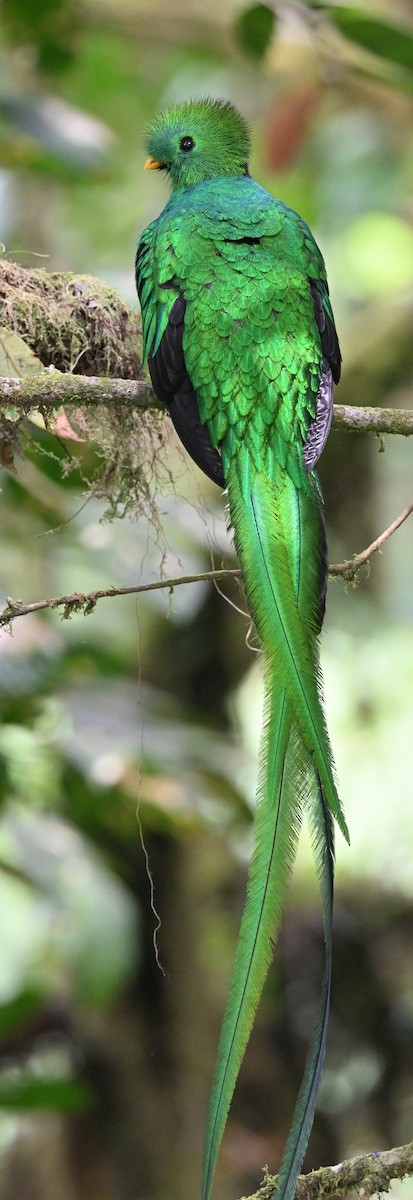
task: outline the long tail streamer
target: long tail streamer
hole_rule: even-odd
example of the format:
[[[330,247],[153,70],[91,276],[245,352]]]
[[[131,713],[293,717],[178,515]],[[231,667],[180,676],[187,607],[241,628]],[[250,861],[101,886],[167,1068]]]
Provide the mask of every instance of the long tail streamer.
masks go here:
[[[322,903],[325,941],[325,971],[319,1011],[281,1167],[278,1188],[278,1200],[291,1200],[311,1129],[324,1058],[330,997],[334,854],[333,813],[347,838],[347,830],[333,776],[332,760],[319,689],[318,640],[320,625],[320,584],[325,566],[323,555],[322,519],[316,482],[302,470],[303,485],[299,487],[283,472],[256,470],[247,449],[242,446],[230,467],[227,480],[230,512],[246,595],[263,648],[265,667],[264,719],[261,743],[254,838],[245,909],[241,925],[211,1091],[204,1154],[202,1200],[209,1198],[214,1170],[235,1085],[272,956],[273,945],[279,931],[286,888],[293,867],[304,807],[308,812]]]

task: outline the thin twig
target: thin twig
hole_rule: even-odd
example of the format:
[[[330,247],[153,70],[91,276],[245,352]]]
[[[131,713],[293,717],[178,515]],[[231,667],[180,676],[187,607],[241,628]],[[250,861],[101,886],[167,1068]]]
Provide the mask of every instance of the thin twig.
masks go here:
[[[411,502],[399,515],[384,532],[377,537],[366,549],[340,564],[330,564],[328,573],[332,576],[341,576],[348,582],[353,582],[360,569],[384,543],[401,525],[413,511],[413,502]]]
[[[239,569],[224,569],[160,580],[150,583],[127,587],[121,587],[111,586],[106,589],[99,589],[84,593],[79,592],[52,597],[26,604],[22,601],[7,597],[7,606],[0,614],[0,627],[9,625],[15,618],[42,610],[63,607],[63,619],[67,619],[75,612],[83,612],[85,616],[90,614],[99,600],[116,596],[131,595],[166,589],[171,591],[178,586],[204,581],[214,580],[221,577],[236,576],[241,575]]]
[[[228,577],[240,577],[241,571],[237,568],[222,568],[219,569],[126,587],[111,586],[105,589],[98,589],[85,593],[77,592],[44,599],[27,604],[22,601],[7,597],[7,605],[0,614],[0,626],[10,626],[13,619],[46,609],[63,608],[62,619],[67,619],[76,611],[88,616],[94,609],[99,600],[116,596],[140,594],[157,590],[172,590],[178,586],[206,581],[215,581]],[[399,527],[413,511],[413,501],[370,546],[351,559],[339,564],[329,564],[329,576],[342,576],[347,583],[354,580],[358,571],[383,544]]]
[[[374,1195],[388,1191],[391,1181],[413,1174],[413,1142],[388,1150],[361,1155],[332,1167],[324,1167],[298,1178],[296,1192],[296,1200],[324,1200],[331,1196],[343,1196],[352,1191],[357,1191],[361,1200],[367,1200]],[[265,1172],[264,1183],[248,1200],[272,1200],[277,1183],[277,1178]]]

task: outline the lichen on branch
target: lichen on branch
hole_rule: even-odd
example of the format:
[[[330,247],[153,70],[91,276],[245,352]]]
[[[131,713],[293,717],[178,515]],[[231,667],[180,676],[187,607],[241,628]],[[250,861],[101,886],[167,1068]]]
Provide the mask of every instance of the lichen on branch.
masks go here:
[[[326,1200],[329,1196],[342,1197],[356,1191],[361,1200],[369,1200],[372,1196],[388,1192],[391,1181],[413,1175],[413,1142],[389,1150],[362,1154],[331,1167],[325,1167],[298,1177],[296,1192],[296,1200]],[[274,1196],[278,1177],[269,1175],[266,1170],[263,1184],[255,1194],[241,1200],[271,1200]]]

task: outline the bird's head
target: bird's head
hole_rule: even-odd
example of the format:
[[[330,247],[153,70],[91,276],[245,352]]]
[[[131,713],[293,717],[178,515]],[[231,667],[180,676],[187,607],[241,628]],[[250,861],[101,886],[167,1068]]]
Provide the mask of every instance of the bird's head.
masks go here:
[[[161,169],[167,173],[173,189],[185,189],[207,179],[228,175],[242,175],[248,173],[249,135],[247,124],[234,106],[230,102],[208,99],[185,102],[161,112],[149,129],[146,139],[148,157],[145,165],[146,169]]]

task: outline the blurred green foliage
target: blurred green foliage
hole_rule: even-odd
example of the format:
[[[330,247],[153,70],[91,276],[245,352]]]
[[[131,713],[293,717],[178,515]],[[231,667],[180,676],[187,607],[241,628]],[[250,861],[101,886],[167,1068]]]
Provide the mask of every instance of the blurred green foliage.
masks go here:
[[[34,52],[34,63],[35,69],[45,74],[58,75],[72,62],[76,52],[76,35],[79,35],[81,27],[81,8],[70,0],[38,0],[35,6],[29,6],[25,0],[5,0],[2,17],[4,31],[10,46],[30,46]]]
[[[257,4],[244,10],[238,19],[236,27],[241,47],[245,54],[258,59],[262,58],[266,51],[275,30],[276,15],[274,10],[266,4]]]
[[[245,643],[248,621],[204,583],[139,599],[105,600],[88,618],[30,615],[0,637],[0,1108],[1,1200],[140,1200],[196,1194],[207,1089],[243,894],[260,715],[259,669]],[[238,104],[253,125],[253,175],[310,221],[326,259],[345,363],[339,401],[412,407],[411,293],[413,280],[411,94],[413,28],[408,0],[371,0],[362,8],[312,3],[258,5],[178,0],[119,0],[115,8],[102,0],[5,0],[0,13],[0,236],[10,257],[23,265],[96,274],[134,303],[133,256],[138,232],[165,202],[162,181],[142,175],[144,125],[160,105],[196,94],[223,95]],[[411,783],[413,562],[411,529],[407,522],[354,590],[331,583],[323,651],[327,709],[353,846],[338,846],[336,974],[329,1056],[308,1165],[409,1139],[412,1115],[413,919]],[[13,472],[2,470],[1,601],[141,582],[233,561],[221,499],[168,439],[168,465],[177,493],[158,497],[163,534],[143,521],[103,523],[104,501],[88,493],[82,478],[93,471],[94,451],[30,428],[31,448]],[[220,1200],[256,1188],[261,1162],[276,1167],[300,1075],[309,1019],[317,993],[318,901],[304,837],[282,952],[268,988],[236,1098],[217,1183]],[[332,434],[322,463],[331,559],[341,560],[370,542],[411,499],[412,446],[388,437],[385,449],[373,437]],[[82,472],[61,473],[68,456],[79,458]],[[227,586],[224,593],[242,609],[238,589]]]
[[[364,11],[351,6],[329,5],[329,11],[331,19],[338,29],[354,42],[370,52],[401,66],[413,71],[413,34],[409,29],[380,18],[380,16],[368,14]]]

